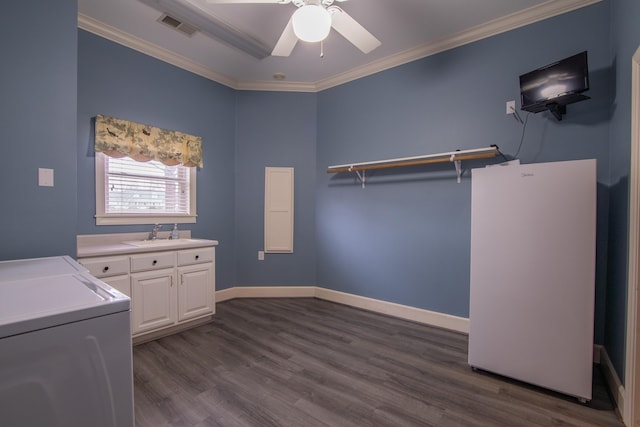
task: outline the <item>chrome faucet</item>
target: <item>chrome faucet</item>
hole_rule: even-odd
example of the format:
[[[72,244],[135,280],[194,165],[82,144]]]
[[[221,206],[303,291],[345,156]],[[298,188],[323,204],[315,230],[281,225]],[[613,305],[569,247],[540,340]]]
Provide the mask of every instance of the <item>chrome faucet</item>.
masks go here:
[[[149,236],[149,239],[152,240],[156,240],[158,236],[158,233],[162,226],[163,225],[155,224],[153,227],[152,231]]]

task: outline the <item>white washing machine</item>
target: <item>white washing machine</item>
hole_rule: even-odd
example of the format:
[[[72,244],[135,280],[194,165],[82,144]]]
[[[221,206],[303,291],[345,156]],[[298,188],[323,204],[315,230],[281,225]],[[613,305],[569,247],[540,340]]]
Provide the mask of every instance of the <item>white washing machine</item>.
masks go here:
[[[86,269],[67,256],[0,262],[0,416],[2,425],[14,427],[130,427],[134,426],[133,403],[132,354],[130,331],[130,301],[128,297],[90,275]]]

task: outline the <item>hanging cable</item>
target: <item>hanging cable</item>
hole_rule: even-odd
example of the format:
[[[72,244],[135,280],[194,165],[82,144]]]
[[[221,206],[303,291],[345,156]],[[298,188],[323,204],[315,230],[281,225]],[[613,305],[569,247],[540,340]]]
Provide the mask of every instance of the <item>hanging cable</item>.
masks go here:
[[[515,155],[514,154],[514,158],[518,158],[518,156],[522,146],[524,140],[526,127],[528,122],[529,117],[531,113],[529,111],[525,117],[525,119],[523,125],[521,139],[518,149]]]
[[[512,113],[514,118],[518,123],[523,124],[523,122],[519,114],[515,108],[514,107],[510,107],[510,108],[513,113]]]

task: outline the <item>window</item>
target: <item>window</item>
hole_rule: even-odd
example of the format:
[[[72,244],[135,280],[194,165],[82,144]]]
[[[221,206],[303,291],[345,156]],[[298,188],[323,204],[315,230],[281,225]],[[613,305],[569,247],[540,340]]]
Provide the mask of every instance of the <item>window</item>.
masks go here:
[[[174,166],[168,166],[157,161],[139,162],[126,157],[120,158],[113,158],[98,152],[96,156],[96,225],[170,223],[196,223],[196,167]]]

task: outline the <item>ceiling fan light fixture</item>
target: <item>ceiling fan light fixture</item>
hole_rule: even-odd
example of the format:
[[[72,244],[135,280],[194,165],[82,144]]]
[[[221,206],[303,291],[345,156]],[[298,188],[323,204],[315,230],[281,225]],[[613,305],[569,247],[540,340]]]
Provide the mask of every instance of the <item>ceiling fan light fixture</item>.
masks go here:
[[[297,9],[292,16],[292,21],[294,33],[300,40],[308,42],[318,42],[324,40],[329,34],[331,27],[331,15],[325,8],[319,5],[307,4]]]

